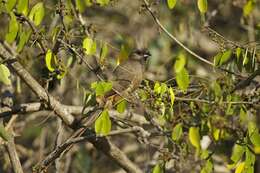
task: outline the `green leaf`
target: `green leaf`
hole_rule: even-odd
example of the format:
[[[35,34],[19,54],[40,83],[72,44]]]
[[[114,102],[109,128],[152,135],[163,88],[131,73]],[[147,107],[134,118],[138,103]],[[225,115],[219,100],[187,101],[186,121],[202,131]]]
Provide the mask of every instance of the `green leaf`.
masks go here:
[[[46,54],[45,58],[45,62],[46,66],[50,72],[53,72],[55,69],[56,62],[55,64],[56,60],[56,56],[52,53],[53,52],[49,49]]]
[[[124,99],[122,99],[117,105],[117,111],[120,113],[124,113],[125,110],[127,106],[127,101]]]
[[[221,97],[222,95],[222,90],[220,86],[217,81],[214,81],[213,83],[213,87],[212,85],[214,92],[215,96],[217,97]]]
[[[180,72],[176,74],[176,80],[179,88],[184,92],[186,92],[187,88],[188,88],[190,80],[189,82],[189,75],[186,69],[184,67]]]
[[[213,171],[213,165],[212,160],[209,159],[209,161],[208,159],[206,163],[200,172],[201,173],[212,173]]]
[[[242,50],[239,46],[237,49],[236,47],[236,57],[239,58],[241,56]]]
[[[91,88],[95,90],[96,94],[96,96],[102,96],[104,95],[112,89],[112,82],[108,82],[103,81],[99,82],[95,82],[91,84]]]
[[[208,8],[208,5],[207,0],[198,0],[197,2],[198,8],[201,13],[206,13]]]
[[[243,173],[245,166],[245,162],[241,162],[241,164],[240,162],[236,168],[235,173]]]
[[[245,151],[245,147],[238,144],[235,144],[233,148],[232,155],[231,154],[231,159],[235,164],[238,163],[238,162],[242,157]]]
[[[175,95],[173,89],[170,87],[168,91],[169,91],[171,103],[171,106],[173,106],[175,99]]]
[[[225,51],[222,55],[219,63],[219,65],[221,65],[225,63],[231,58],[232,52],[231,50],[229,50]]]
[[[245,17],[249,15],[252,11],[255,5],[254,1],[252,0],[248,0],[246,4],[244,5],[243,10],[243,14]]]
[[[5,39],[8,43],[12,43],[15,39],[19,30],[19,25],[16,19],[16,15],[15,17],[14,13],[10,12],[10,16],[11,18],[9,22],[9,27],[8,32],[5,37]]]
[[[41,1],[40,3],[37,3],[31,10],[29,15],[29,19],[33,21],[36,26],[40,25],[44,17],[45,12],[44,11],[44,5]]]
[[[173,9],[175,7],[177,0],[167,0],[167,2],[169,9]]]
[[[25,15],[26,17],[28,13],[29,0],[18,0],[17,11],[19,13],[21,13]]]
[[[83,47],[85,50],[86,55],[94,55],[96,52],[96,42],[90,38],[88,38],[88,37],[84,39],[83,42]]]
[[[178,57],[177,61],[175,62],[174,67],[175,73],[179,73],[184,67],[186,63],[186,59],[185,55],[181,53]]]
[[[214,64],[215,66],[219,66],[220,65],[220,61],[223,54],[221,53],[223,52],[219,52],[215,57],[214,55]]]
[[[3,140],[8,141],[10,140],[12,136],[11,135],[10,133],[6,131],[5,126],[4,128],[3,124],[0,124],[0,136]]]
[[[106,43],[103,43],[101,48],[100,55],[100,62],[103,66],[106,57],[108,53],[108,48]]]
[[[97,3],[101,5],[102,6],[108,5],[110,1],[111,0],[97,0]]]
[[[248,127],[248,132],[249,138],[252,143],[253,144],[258,147],[260,146],[260,136],[259,131],[255,123],[253,122],[249,122]]]
[[[6,3],[6,8],[8,12],[12,12],[10,11],[15,7],[16,1],[17,0],[7,0]],[[1,1],[1,3],[2,3],[2,2]]]
[[[105,109],[98,118],[95,122],[95,132],[98,134],[105,135],[109,134],[109,133],[111,130],[111,122],[109,114],[107,109]]]
[[[183,133],[182,123],[178,123],[174,128],[172,132],[171,137],[173,141],[179,141],[179,140],[181,137]]]
[[[248,53],[248,48],[247,48],[243,56],[243,66],[246,66],[244,65],[248,64],[249,60]]]
[[[153,168],[153,169],[152,173],[163,173],[163,170],[160,164],[156,164]]]
[[[245,162],[246,169],[247,169],[254,166],[256,159],[256,157],[254,153],[247,147],[246,148],[246,152],[245,153],[246,157]]]
[[[195,148],[200,149],[200,137],[199,128],[197,127],[190,127],[189,130],[189,139],[191,143]]]
[[[10,71],[9,70],[4,64],[0,64],[0,82],[2,82],[6,85],[11,85],[11,80],[9,79],[10,75]]]
[[[19,36],[19,40],[17,48],[18,53],[19,52],[21,52],[25,45],[28,41],[32,32],[31,30],[24,30],[26,31],[22,31]]]
[[[84,12],[85,8],[85,5],[83,0],[76,0],[76,8],[80,13]]]

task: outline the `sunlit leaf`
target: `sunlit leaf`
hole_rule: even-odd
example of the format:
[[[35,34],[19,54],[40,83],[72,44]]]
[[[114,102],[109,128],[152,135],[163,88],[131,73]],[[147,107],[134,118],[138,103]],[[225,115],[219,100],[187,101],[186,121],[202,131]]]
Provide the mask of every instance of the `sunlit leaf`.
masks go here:
[[[109,133],[111,130],[111,122],[110,117],[108,112],[109,111],[105,109],[98,118],[95,122],[95,132],[98,134],[105,135],[109,134]]]
[[[175,7],[177,0],[167,0],[167,2],[169,9],[173,9]]]
[[[119,113],[124,113],[125,110],[127,106],[127,101],[124,99],[123,99],[118,103],[116,108]]]
[[[240,162],[236,168],[235,173],[242,173],[244,170],[245,166],[245,162],[241,162],[241,164]]]
[[[80,13],[84,12],[85,8],[85,4],[83,0],[75,0],[76,4],[76,8]]]
[[[225,63],[231,58],[232,52],[231,50],[229,50],[225,51],[222,55],[219,63],[219,65],[221,65]]]
[[[11,84],[11,80],[9,79],[10,75],[10,71],[9,70],[4,64],[0,64],[0,82],[2,82],[6,85],[10,85]]]
[[[95,41],[92,39],[87,37],[87,39],[86,37],[83,41],[83,47],[85,50],[86,55],[94,55],[96,52],[96,41]]]
[[[220,61],[222,56],[222,52],[220,52],[215,56],[214,57],[214,64],[215,66],[219,66],[220,65]]]
[[[102,96],[108,92],[112,89],[112,82],[108,82],[103,81],[99,82],[95,82],[91,84],[91,88],[95,90],[96,94],[96,96]]]
[[[97,3],[101,5],[102,6],[108,5],[110,1],[111,0],[97,0]]]
[[[249,122],[248,125],[248,132],[249,138],[253,145],[254,144],[256,146],[260,146],[260,135],[259,130],[254,122]]]
[[[254,0],[248,0],[246,4],[244,5],[243,10],[243,14],[244,16],[248,16],[252,11],[255,5]]]
[[[55,60],[56,62],[55,58],[57,58],[55,56],[50,49],[49,49],[46,54],[45,58],[45,62],[46,66],[50,72],[53,72],[55,69]]]
[[[186,56],[185,58],[184,54],[180,54],[178,57],[178,58],[175,63],[174,66],[175,73],[179,73],[184,67],[186,63]]]
[[[26,31],[22,31],[19,36],[19,40],[17,48],[18,53],[19,52],[21,52],[25,45],[28,41],[32,32],[30,31],[32,30],[24,30]]]
[[[254,166],[256,160],[256,156],[255,155],[251,150],[251,148],[250,150],[247,146],[246,149],[246,151],[245,156],[246,154],[245,162],[245,166],[247,169]]]
[[[183,131],[182,127],[182,123],[178,123],[174,128],[171,135],[172,139],[172,140],[177,141],[181,138]]]
[[[176,80],[179,88],[184,92],[186,92],[186,91],[188,87],[190,82],[189,77],[189,75],[186,69],[184,68],[178,73],[176,73]]]
[[[156,164],[153,168],[152,173],[163,173],[163,169],[162,169],[160,164]]]
[[[213,136],[216,141],[218,141],[220,137],[220,129],[214,129],[213,132]]]
[[[6,3],[6,8],[9,13],[14,7],[16,3],[16,0],[7,0]]]
[[[25,15],[26,17],[28,13],[29,0],[18,0],[17,11],[19,13],[21,13]]]
[[[212,173],[213,171],[213,164],[211,160],[209,158],[206,163],[200,172],[201,173]]]
[[[173,106],[175,99],[175,95],[173,89],[170,87],[168,91],[169,91],[171,103],[171,106]]]
[[[197,127],[190,127],[189,130],[189,139],[191,143],[195,148],[199,149],[200,147],[200,137],[199,128]]]
[[[208,8],[208,5],[207,0],[198,0],[197,2],[198,8],[201,13],[206,13]]]
[[[11,12],[9,13],[11,18],[9,22],[8,33],[6,34],[5,39],[8,43],[12,43],[15,39],[19,30],[19,25],[16,19],[16,15],[15,17],[14,13]]]
[[[33,7],[30,12],[29,17],[29,19],[33,21],[36,26],[40,25],[44,17],[45,13],[44,9],[44,5],[41,1],[40,3],[38,3],[34,6]]]
[[[242,157],[245,151],[245,147],[238,144],[235,144],[233,148],[232,155],[231,156],[231,160],[235,163],[237,163]]]
[[[100,63],[103,64],[104,64],[104,62],[108,53],[108,48],[106,43],[103,43],[101,48],[100,55]]]

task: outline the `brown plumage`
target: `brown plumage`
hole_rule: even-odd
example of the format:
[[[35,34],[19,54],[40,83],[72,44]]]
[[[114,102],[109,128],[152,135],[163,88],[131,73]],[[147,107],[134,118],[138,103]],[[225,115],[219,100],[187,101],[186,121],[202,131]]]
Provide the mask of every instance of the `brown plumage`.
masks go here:
[[[107,77],[109,81],[112,81],[113,87],[112,91],[108,92],[105,96],[105,98],[108,98],[114,100],[111,102],[115,103],[119,100],[123,98],[127,99],[128,101],[132,101],[131,94],[131,93],[139,87],[141,83],[144,78],[145,65],[147,58],[152,55],[146,50],[135,50],[129,55],[128,59],[123,62],[114,69]]]

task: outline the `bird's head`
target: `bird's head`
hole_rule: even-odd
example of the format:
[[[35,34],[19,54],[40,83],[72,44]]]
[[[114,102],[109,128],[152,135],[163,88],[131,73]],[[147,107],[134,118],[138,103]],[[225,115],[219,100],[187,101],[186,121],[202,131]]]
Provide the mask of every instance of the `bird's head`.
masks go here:
[[[144,61],[144,62],[148,60],[147,59],[151,56],[151,53],[146,49],[137,49],[135,50],[134,50],[132,54],[135,55],[133,57],[134,59]]]

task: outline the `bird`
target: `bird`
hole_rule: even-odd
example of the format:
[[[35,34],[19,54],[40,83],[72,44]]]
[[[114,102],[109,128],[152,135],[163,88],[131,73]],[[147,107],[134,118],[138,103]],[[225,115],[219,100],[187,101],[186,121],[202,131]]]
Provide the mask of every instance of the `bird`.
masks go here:
[[[144,78],[145,66],[148,59],[151,55],[149,51],[146,49],[136,49],[131,52],[126,60],[121,63],[114,69],[110,72],[106,72],[108,81],[112,81],[112,90],[108,92],[104,95],[105,100],[112,100],[113,105],[119,101],[120,100],[125,99],[130,102],[134,102],[131,93],[133,92],[139,87]]]

